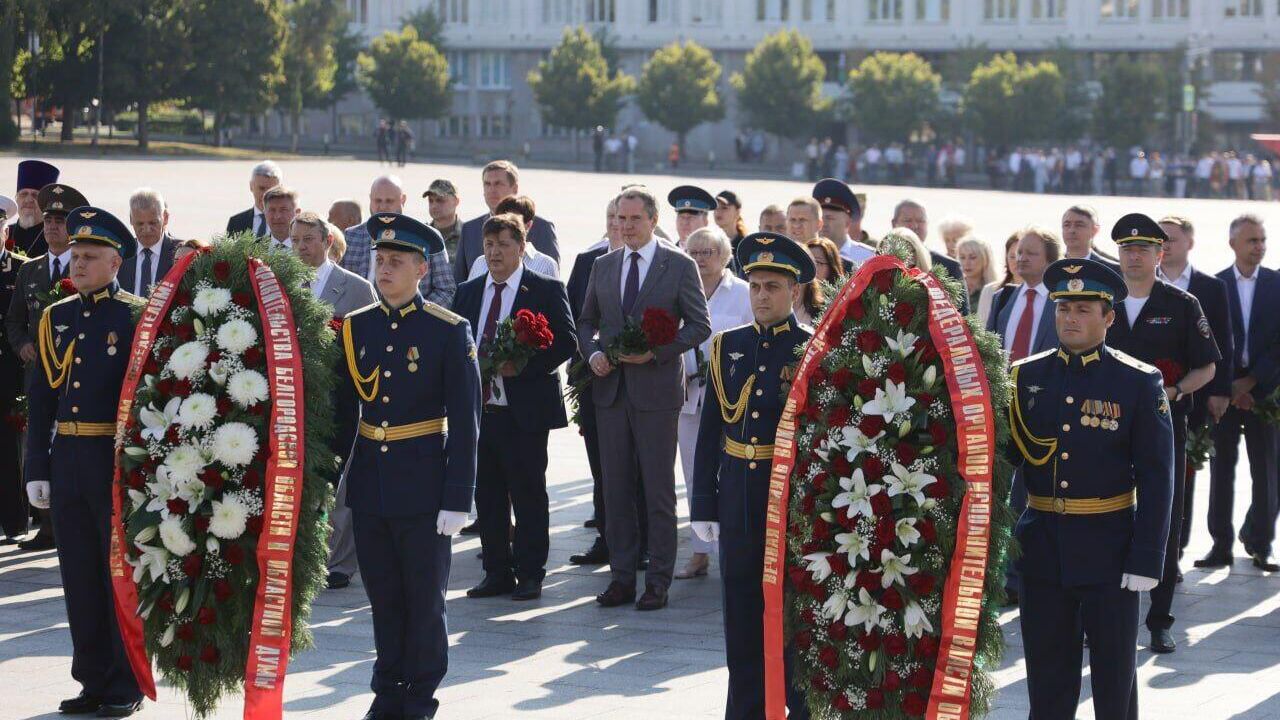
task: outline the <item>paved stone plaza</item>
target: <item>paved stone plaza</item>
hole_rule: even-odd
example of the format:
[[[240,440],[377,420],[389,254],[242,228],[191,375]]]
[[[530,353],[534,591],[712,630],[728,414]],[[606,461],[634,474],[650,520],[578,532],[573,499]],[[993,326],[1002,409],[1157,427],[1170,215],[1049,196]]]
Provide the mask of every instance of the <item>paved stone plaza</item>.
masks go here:
[[[586,548],[595,532],[581,528],[591,509],[591,483],[580,438],[569,428],[552,434],[550,457],[551,555],[543,599],[532,603],[466,599],[463,592],[481,579],[478,538],[456,539],[449,602],[451,637],[450,672],[440,692],[442,720],[493,718],[721,718],[726,680],[717,576],[675,583],[669,609],[653,613],[599,608],[591,598],[607,584],[607,570],[569,566],[567,556]],[[1233,569],[1206,573],[1190,569],[1191,560],[1206,552],[1207,473],[1202,473],[1196,491],[1197,524],[1184,566],[1186,578],[1175,601],[1177,653],[1166,657],[1138,650],[1142,718],[1213,720],[1221,718],[1280,719],[1280,576],[1262,576],[1241,559]],[[54,552],[20,554],[6,547],[0,551],[0,720],[56,717],[56,702],[79,691],[70,674],[70,645]],[[63,179],[106,208],[125,215],[129,190],[143,184],[158,188],[171,202],[176,236],[207,236],[224,226],[226,216],[247,206],[248,164],[210,161],[62,160]],[[373,645],[368,602],[358,580],[347,590],[323,592],[313,613],[317,648],[293,659],[286,688],[287,716],[354,720],[368,708]],[[951,210],[968,215],[993,245],[1019,226],[1035,221],[1055,228],[1068,197],[872,187],[867,227],[874,235],[886,230],[893,202],[908,195],[924,201],[935,223]],[[522,174],[521,189],[538,201],[540,213],[558,223],[565,260],[601,235],[604,202],[625,177],[536,170]],[[1193,263],[1209,272],[1228,265],[1224,231],[1231,217],[1245,211],[1260,212],[1280,235],[1280,213],[1273,204],[1098,198],[1105,224],[1131,209],[1154,215],[1176,211],[1192,217],[1200,229]],[[284,163],[287,183],[300,187],[305,208],[323,211],[338,197],[363,198],[378,167],[372,162],[296,161]],[[1027,699],[1017,615],[1012,609],[1002,616],[1008,648],[996,678],[1001,690],[994,718],[1026,718]],[[404,169],[413,214],[426,216],[421,193],[433,177],[450,177],[464,194],[464,217],[483,210],[476,167],[417,165]],[[763,203],[784,202],[807,191],[800,182],[701,180],[707,189],[734,188],[743,197],[750,226]],[[190,716],[179,695],[162,687],[158,704],[150,704],[139,717],[172,719]],[[663,195],[671,185],[698,179],[641,176]],[[1241,462],[1236,525],[1244,518],[1247,469]],[[0,157],[0,181],[11,182],[17,157]],[[216,718],[240,718],[239,699],[233,698]],[[1079,717],[1092,719],[1087,674]],[[680,530],[687,543],[687,521]]]

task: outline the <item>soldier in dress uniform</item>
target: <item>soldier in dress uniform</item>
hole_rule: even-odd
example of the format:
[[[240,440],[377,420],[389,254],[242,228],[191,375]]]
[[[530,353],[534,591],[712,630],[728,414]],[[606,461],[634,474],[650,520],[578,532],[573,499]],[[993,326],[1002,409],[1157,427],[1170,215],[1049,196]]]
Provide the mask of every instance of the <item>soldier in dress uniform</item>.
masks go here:
[[[1178,573],[1178,553],[1184,503],[1186,440],[1192,394],[1213,380],[1220,355],[1209,324],[1197,299],[1187,292],[1156,278],[1166,233],[1153,219],[1133,212],[1119,219],[1112,230],[1112,237],[1120,249],[1120,259],[1127,290],[1127,298],[1116,306],[1116,318],[1108,336],[1110,346],[1158,368],[1164,373],[1164,385],[1172,411],[1174,438],[1174,497],[1165,566],[1158,585],[1151,593],[1151,604],[1145,623],[1151,635],[1150,649],[1157,653],[1171,653],[1176,648],[1170,629],[1174,620],[1171,609]]]
[[[429,257],[444,250],[440,232],[407,216],[394,213],[373,214],[366,225],[376,249],[375,272],[379,302],[346,315],[340,337],[351,383],[344,383],[341,410],[359,414],[358,435],[346,472],[346,503],[352,512],[357,557],[372,608],[376,657],[371,686],[376,696],[365,720],[396,719],[415,720],[434,717],[439,704],[434,695],[447,670],[448,638],[445,617],[445,601],[451,558],[450,537],[461,529],[471,508],[477,460],[478,425],[481,399],[476,349],[466,319],[426,300],[418,293],[419,282],[429,271]]]
[[[71,230],[71,277],[78,292],[49,306],[41,316],[38,333],[38,368],[27,386],[30,422],[25,451],[26,492],[33,506],[52,509],[64,596],[73,644],[72,675],[83,687],[79,696],[61,702],[62,714],[96,714],[100,717],[127,717],[140,708],[142,696],[125,654],[115,616],[108,562],[111,529],[115,422],[120,394],[135,327],[134,309],[145,301],[120,289],[115,276],[121,265],[135,254],[136,241],[126,225],[106,211],[88,206],[73,209],[66,219]]]
[[[1100,263],[1086,259],[1063,259],[1049,266],[1043,280],[1055,305],[1055,324],[1060,347],[1015,362],[1011,371],[1015,389],[1011,410],[1010,460],[1022,469],[1029,501],[1014,530],[1023,552],[1017,563],[1022,579],[1019,605],[1026,660],[1031,719],[1068,720],[1075,719],[1080,690],[1083,641],[1088,634],[1094,711],[1098,720],[1138,720],[1135,664],[1139,593],[1156,587],[1164,566],[1173,496],[1173,435],[1169,402],[1159,370],[1105,344],[1118,302],[1125,300],[1126,288],[1121,277]]]
[[[758,720],[764,717],[763,602],[762,579],[768,489],[776,431],[787,393],[798,363],[796,348],[806,344],[813,330],[798,323],[791,310],[803,284],[814,280],[815,266],[806,249],[783,234],[764,232],[749,235],[738,245],[737,258],[748,278],[754,323],[720,333],[712,341],[709,360],[710,387],[705,398],[697,440],[690,505],[694,531],[704,540],[719,543],[727,665],[730,673],[726,719]],[[808,712],[802,696],[787,683],[790,718],[808,718]]]
[[[710,193],[700,187],[689,185],[681,185],[671,190],[668,195],[668,202],[675,211],[676,217],[677,245],[683,249],[685,240],[692,232],[709,224],[710,214],[716,207],[716,200]]]
[[[0,433],[0,484],[0,539],[0,545],[17,544],[19,536],[26,534],[28,508],[22,486],[19,464],[20,449],[19,434],[14,428],[4,428]],[[16,397],[22,394],[22,364],[17,355],[7,343],[0,341],[0,420],[11,416]],[[0,322],[3,321],[13,295],[18,271],[26,260],[24,256],[10,250],[0,242]],[[5,196],[0,196],[0,241],[4,240],[3,232],[5,220],[17,212],[16,202]]]

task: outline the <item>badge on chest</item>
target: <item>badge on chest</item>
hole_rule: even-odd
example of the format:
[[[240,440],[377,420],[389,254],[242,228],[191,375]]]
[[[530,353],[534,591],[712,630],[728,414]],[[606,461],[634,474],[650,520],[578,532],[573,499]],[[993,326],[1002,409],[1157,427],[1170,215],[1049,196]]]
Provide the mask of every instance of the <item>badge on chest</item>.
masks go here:
[[[1119,419],[1121,415],[1121,409],[1119,404],[1111,401],[1085,399],[1080,405],[1081,413],[1080,424],[1085,427],[1098,428],[1111,431],[1117,430],[1119,426]]]

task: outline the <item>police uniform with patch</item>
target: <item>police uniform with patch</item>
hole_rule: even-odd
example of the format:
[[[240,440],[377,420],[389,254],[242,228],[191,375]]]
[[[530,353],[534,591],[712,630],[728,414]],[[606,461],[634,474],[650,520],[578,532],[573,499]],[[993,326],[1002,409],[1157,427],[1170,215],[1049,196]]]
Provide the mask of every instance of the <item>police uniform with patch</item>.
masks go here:
[[[797,349],[806,343],[813,332],[791,316],[769,327],[754,323],[720,333],[712,340],[708,371],[710,381],[702,412],[696,448],[690,504],[692,520],[720,522],[719,550],[727,663],[730,675],[726,719],[754,719],[764,717],[763,605],[762,582],[767,503],[775,434],[788,390],[798,364]],[[748,275],[755,270],[766,270],[793,275],[801,284],[814,278],[813,260],[801,245],[778,233],[757,233],[746,237],[739,245],[737,258]],[[791,719],[809,717],[802,695],[787,685]]]
[[[359,417],[357,438],[346,470],[347,504],[352,512],[357,557],[373,612],[376,658],[371,686],[376,696],[368,717],[423,718],[436,714],[435,691],[446,673],[448,642],[444,604],[451,559],[450,538],[437,533],[437,514],[442,510],[469,513],[474,487],[480,404],[480,381],[475,349],[467,320],[416,295],[407,305],[392,307],[384,300],[345,316],[340,334],[349,382],[342,386]],[[402,214],[375,213],[366,224],[377,249],[419,253],[426,257],[441,251],[444,244],[438,231]]]
[[[1195,296],[1157,278],[1148,298],[1136,317],[1129,318],[1124,303],[1117,303],[1115,321],[1108,334],[1108,345],[1158,367],[1170,362],[1177,364],[1179,376],[1198,368],[1216,363],[1221,357],[1208,322]],[[1174,622],[1171,609],[1178,571],[1178,552],[1184,502],[1185,461],[1174,465],[1174,503],[1164,569],[1159,586],[1151,592],[1151,605],[1146,618],[1146,626],[1154,635],[1166,635],[1153,641],[1153,646],[1166,653],[1175,649],[1167,632]],[[1162,245],[1167,236],[1155,221],[1144,215],[1133,213],[1119,219],[1113,229],[1112,237],[1120,248],[1137,243]],[[1193,399],[1191,394],[1179,391],[1177,399],[1172,403],[1172,419],[1174,431],[1174,458],[1186,458],[1187,421]]]
[[[1015,388],[1010,411],[1010,458],[1023,472],[1029,503],[1014,531],[1023,551],[1017,562],[1022,578],[1020,618],[1024,641],[1032,719],[1041,720],[1075,719],[1080,690],[1083,637],[1089,638],[1093,701],[1097,720],[1137,720],[1135,653],[1139,594],[1121,586],[1124,574],[1158,579],[1164,565],[1173,493],[1173,430],[1160,372],[1105,343],[1076,355],[1061,347],[1015,362],[1011,371]],[[1098,300],[1117,305],[1127,293],[1120,275],[1093,260],[1073,259],[1054,262],[1043,277],[1052,300]]]
[[[78,293],[49,305],[38,325],[38,369],[27,386],[30,424],[25,453],[25,482],[48,482],[61,576],[73,648],[71,674],[83,687],[82,695],[62,704],[62,713],[88,712],[124,716],[140,705],[141,694],[124,651],[115,616],[108,562],[109,555],[116,418],[120,394],[135,327],[134,310],[145,301],[121,290],[114,279],[105,287]],[[72,246],[90,244],[113,248],[127,262],[134,254],[137,242],[127,227],[107,211],[87,206],[71,210],[67,219]]]

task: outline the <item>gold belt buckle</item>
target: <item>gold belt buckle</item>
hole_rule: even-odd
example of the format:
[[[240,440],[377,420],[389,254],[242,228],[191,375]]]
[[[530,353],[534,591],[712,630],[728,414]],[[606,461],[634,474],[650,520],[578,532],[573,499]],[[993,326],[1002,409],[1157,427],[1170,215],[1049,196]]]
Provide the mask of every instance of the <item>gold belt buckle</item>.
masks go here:
[[[384,441],[386,438],[386,432],[385,428],[381,427],[375,427],[373,431],[373,436],[375,440],[380,441]]]
[[[748,444],[743,445],[743,452],[746,460],[754,460],[756,457],[756,449],[754,445]]]
[[[66,425],[68,430],[67,434],[73,436],[78,435],[78,426],[76,421],[67,421]]]
[[[1052,505],[1054,513],[1064,514],[1066,510],[1066,500],[1063,498],[1054,498]]]

